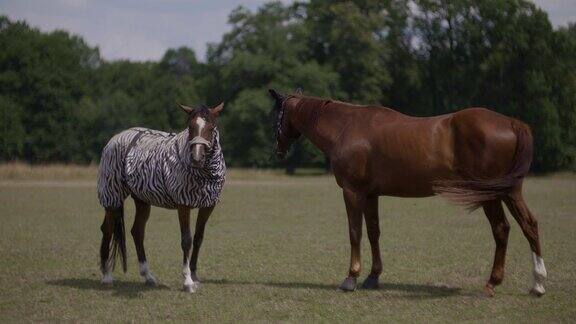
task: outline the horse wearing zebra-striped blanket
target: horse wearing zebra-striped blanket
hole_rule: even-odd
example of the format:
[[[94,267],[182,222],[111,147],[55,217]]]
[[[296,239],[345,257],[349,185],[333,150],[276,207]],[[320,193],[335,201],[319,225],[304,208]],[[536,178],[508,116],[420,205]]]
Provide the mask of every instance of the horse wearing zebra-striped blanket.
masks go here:
[[[136,207],[136,216],[131,232],[135,242],[139,263],[140,273],[149,285],[155,285],[156,281],[149,269],[143,245],[145,225],[150,213],[150,206],[154,206],[178,210],[182,237],[184,289],[193,293],[199,286],[199,281],[196,275],[196,264],[206,222],[218,200],[225,181],[226,166],[219,141],[219,133],[216,126],[216,118],[224,106],[221,104],[211,109],[205,107],[195,108],[179,105],[188,115],[188,128],[177,134],[143,128],[132,128],[115,135],[103,149],[98,178],[98,196],[100,203],[106,210],[106,216],[101,228],[103,233],[101,249],[101,269],[103,274],[102,283],[112,284],[112,274],[117,254],[121,257],[124,271],[126,271],[126,254],[123,209],[124,200],[130,195],[134,199]],[[192,241],[189,222],[191,208],[199,208],[193,249],[191,254]]]

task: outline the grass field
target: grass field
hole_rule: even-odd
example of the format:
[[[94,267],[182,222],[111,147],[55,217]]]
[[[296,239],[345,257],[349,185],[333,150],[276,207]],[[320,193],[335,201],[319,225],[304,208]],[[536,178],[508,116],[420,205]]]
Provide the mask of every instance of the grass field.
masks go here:
[[[342,293],[335,288],[346,275],[349,256],[347,224],[341,193],[331,177],[285,177],[270,173],[260,176],[233,172],[225,188],[222,201],[208,224],[199,263],[199,275],[204,285],[195,295],[182,292],[180,237],[176,212],[154,208],[147,228],[146,247],[151,268],[160,283],[156,288],[145,287],[137,273],[137,264],[132,239],[128,241],[129,267],[127,275],[117,269],[113,288],[101,288],[98,267],[99,226],[104,215],[97,202],[94,180],[55,179],[23,180],[21,176],[5,176],[0,182],[0,322],[27,321],[134,321],[186,320],[223,322],[242,321],[458,321],[571,322],[576,316],[576,177],[569,175],[529,179],[525,187],[527,202],[540,221],[544,257],[548,272],[547,295],[538,299],[527,294],[531,277],[531,264],[528,244],[513,219],[504,284],[498,287],[494,298],[483,298],[482,287],[490,272],[494,245],[487,219],[479,211],[469,214],[437,198],[417,199],[380,198],[381,237],[384,265],[380,290]],[[363,235],[363,278],[369,270],[370,264],[368,241]],[[127,225],[132,225],[134,206],[129,200],[126,209]]]

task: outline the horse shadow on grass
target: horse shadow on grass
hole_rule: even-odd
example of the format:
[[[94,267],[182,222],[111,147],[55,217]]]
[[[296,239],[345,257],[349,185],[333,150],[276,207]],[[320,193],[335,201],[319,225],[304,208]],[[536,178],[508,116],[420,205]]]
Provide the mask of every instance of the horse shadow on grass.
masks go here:
[[[465,293],[461,288],[455,287],[449,287],[444,285],[422,284],[400,283],[380,283],[378,289],[370,290],[366,290],[359,287],[358,290],[367,292],[374,291],[378,291],[383,292],[388,291],[402,293],[396,296],[400,298],[419,299],[425,299],[444,298],[452,296],[475,296],[475,294]],[[231,280],[225,279],[209,279],[201,281],[204,283],[219,285],[261,285],[278,288],[297,289],[327,290],[330,291],[340,291],[337,285],[333,284],[308,283],[302,282],[278,282],[268,281],[264,282]]]
[[[104,291],[113,291],[115,296],[131,299],[135,298],[139,298],[140,294],[144,292],[158,290],[166,290],[170,288],[163,284],[158,284],[155,286],[149,286],[140,281],[114,281],[113,286],[106,286],[101,284],[100,280],[85,278],[70,278],[66,279],[49,280],[45,282],[48,284],[56,286],[67,287],[85,290]]]
[[[131,299],[135,298],[139,298],[141,294],[148,291],[161,290],[170,290],[168,286],[161,284],[152,287],[146,285],[140,281],[114,281],[113,286],[103,286],[98,279],[80,278],[71,278],[45,281],[50,285],[86,290],[103,291],[113,291],[115,296]],[[379,288],[375,290],[360,290],[369,292],[374,291],[401,293],[398,295],[392,295],[399,298],[416,299],[427,299],[444,298],[452,296],[472,296],[473,294],[463,292],[461,288],[440,285],[424,284],[398,283],[380,283]],[[223,279],[206,279],[201,282],[210,285],[241,285],[264,286],[287,289],[305,289],[335,291],[339,291],[336,284],[307,283],[303,282],[247,281]]]

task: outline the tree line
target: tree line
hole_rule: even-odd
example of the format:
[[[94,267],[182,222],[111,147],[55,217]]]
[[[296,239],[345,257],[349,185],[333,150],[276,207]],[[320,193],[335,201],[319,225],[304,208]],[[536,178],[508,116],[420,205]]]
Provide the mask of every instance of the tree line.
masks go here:
[[[160,61],[136,62],[126,60],[108,61],[101,57],[98,48],[89,46],[82,38],[64,31],[45,33],[22,22],[0,15],[0,161],[97,163],[102,148],[113,134],[135,125],[178,132],[185,127],[185,118],[175,105],[178,101],[190,105],[227,103],[218,125],[228,166],[263,167],[327,166],[324,156],[306,140],[297,141],[286,162],[270,159],[274,138],[272,103],[265,89],[272,87],[289,93],[299,85],[306,95],[333,98],[354,103],[383,105],[411,115],[427,116],[445,113],[473,106],[483,106],[523,120],[532,127],[535,140],[533,171],[542,172],[576,168],[576,24],[554,29],[544,11],[526,0],[456,0],[361,0],[345,1],[313,0],[286,5],[279,2],[270,2],[253,11],[240,6],[229,14],[230,31],[217,43],[209,44],[204,61],[199,61],[195,52],[187,47],[168,49]]]

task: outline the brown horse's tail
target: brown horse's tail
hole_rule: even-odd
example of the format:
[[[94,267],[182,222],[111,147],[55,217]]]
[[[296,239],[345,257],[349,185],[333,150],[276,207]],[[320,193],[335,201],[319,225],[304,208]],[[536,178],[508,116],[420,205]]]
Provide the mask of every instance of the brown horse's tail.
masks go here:
[[[502,198],[508,194],[525,176],[528,172],[532,161],[533,151],[533,142],[531,133],[528,126],[513,120],[512,126],[517,138],[516,150],[512,166],[507,174],[503,177],[492,179],[482,179],[474,178],[451,180],[438,180],[434,182],[434,192],[457,204],[465,206],[470,212],[483,205],[484,202]]]

